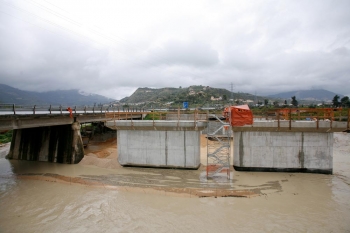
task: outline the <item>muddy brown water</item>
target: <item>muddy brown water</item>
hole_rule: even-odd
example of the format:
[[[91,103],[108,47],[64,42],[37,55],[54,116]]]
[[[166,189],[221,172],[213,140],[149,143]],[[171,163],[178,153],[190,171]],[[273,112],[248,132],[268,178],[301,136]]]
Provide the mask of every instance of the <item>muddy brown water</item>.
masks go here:
[[[89,165],[72,165],[38,162],[7,160],[0,157],[0,232],[220,232],[350,232],[350,134],[335,134],[334,155],[334,175],[317,174],[242,172],[231,171],[231,180],[227,181],[223,177],[207,180],[203,168],[196,171],[168,169],[129,168],[107,169]],[[236,191],[246,197],[236,197],[240,195],[225,195],[231,197],[219,197],[222,190]],[[199,198],[198,191],[211,197]],[[90,151],[101,150],[98,146]]]

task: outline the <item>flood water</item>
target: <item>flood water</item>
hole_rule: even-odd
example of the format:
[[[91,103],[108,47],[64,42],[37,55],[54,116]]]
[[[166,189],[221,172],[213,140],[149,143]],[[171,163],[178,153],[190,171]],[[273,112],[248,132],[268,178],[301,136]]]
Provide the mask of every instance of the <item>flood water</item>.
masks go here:
[[[232,172],[230,181],[216,180],[205,180],[201,171],[189,171],[169,169],[150,169],[140,168],[104,169],[91,166],[58,164],[51,163],[8,160],[0,157],[0,232],[350,232],[350,134],[335,134],[333,175],[290,173]],[[258,195],[249,198],[237,197],[206,197],[173,195],[165,190],[170,187],[219,189],[223,187],[244,190],[254,190]],[[60,176],[71,179],[66,182],[57,182],[51,178]],[[148,191],[154,187],[164,187],[163,191],[153,193]],[[89,185],[88,180],[103,182],[101,186]],[[85,182],[72,182],[73,177],[83,178]],[[129,187],[148,187],[138,191]],[[125,189],[116,189],[121,185]]]

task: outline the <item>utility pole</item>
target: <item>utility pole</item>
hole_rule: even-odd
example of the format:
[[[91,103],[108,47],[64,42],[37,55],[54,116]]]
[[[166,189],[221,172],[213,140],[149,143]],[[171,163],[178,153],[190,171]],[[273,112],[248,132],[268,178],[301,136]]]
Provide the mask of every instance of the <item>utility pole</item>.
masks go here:
[[[231,98],[233,103],[234,103],[233,92],[233,83],[231,81]]]
[[[258,103],[257,102],[257,94],[255,90],[255,99],[254,103],[255,101],[255,107]]]

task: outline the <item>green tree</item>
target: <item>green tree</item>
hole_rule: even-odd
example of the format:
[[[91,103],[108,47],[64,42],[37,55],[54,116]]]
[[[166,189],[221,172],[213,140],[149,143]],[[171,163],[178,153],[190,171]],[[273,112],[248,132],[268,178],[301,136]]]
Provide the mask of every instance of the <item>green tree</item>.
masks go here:
[[[298,101],[297,101],[295,96],[290,97],[292,98],[291,104],[294,106],[298,106]]]
[[[335,95],[332,101],[334,107],[339,107],[340,105],[339,98],[341,98],[337,95]]]
[[[267,100],[269,99],[264,99],[264,105],[267,106],[269,101]]]
[[[316,108],[316,105],[313,103],[312,102],[309,106],[309,108]]]
[[[350,100],[348,96],[343,97],[340,101],[341,103],[341,106],[346,107],[350,107]]]
[[[222,99],[224,100],[222,101],[227,101],[227,96],[228,95],[224,94]]]
[[[284,103],[284,105],[287,105],[287,100],[285,100]]]

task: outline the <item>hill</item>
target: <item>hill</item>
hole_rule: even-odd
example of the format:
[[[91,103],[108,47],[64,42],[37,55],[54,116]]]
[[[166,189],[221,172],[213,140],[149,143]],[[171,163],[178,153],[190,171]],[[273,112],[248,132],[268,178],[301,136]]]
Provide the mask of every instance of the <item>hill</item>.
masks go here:
[[[308,90],[294,91],[284,92],[272,95],[268,95],[270,96],[268,97],[285,99],[289,99],[293,96],[296,96],[296,99],[300,100],[317,101],[323,101],[327,102],[332,101],[333,97],[337,94],[333,92],[322,89],[317,89],[313,90]],[[342,96],[344,95],[339,94],[340,98],[344,97]]]
[[[0,103],[12,104],[21,105],[61,105],[87,105],[102,104],[111,102],[115,100],[99,95],[95,94],[88,94],[83,92],[76,89],[70,90],[60,90],[45,92],[40,92],[24,91],[4,84],[0,84]]]
[[[145,106],[150,107],[154,105],[159,106],[182,106],[182,102],[189,102],[190,105],[198,106],[198,107],[207,105],[220,104],[230,102],[231,97],[236,100],[240,100],[241,103],[247,100],[254,101],[255,97],[254,95],[246,93],[232,93],[226,89],[216,88],[205,86],[199,85],[201,86],[193,86],[182,88],[160,88],[158,89],[145,87],[139,88],[129,97],[124,98],[120,100],[120,103],[124,104]],[[259,99],[263,99],[263,97],[258,97]]]

